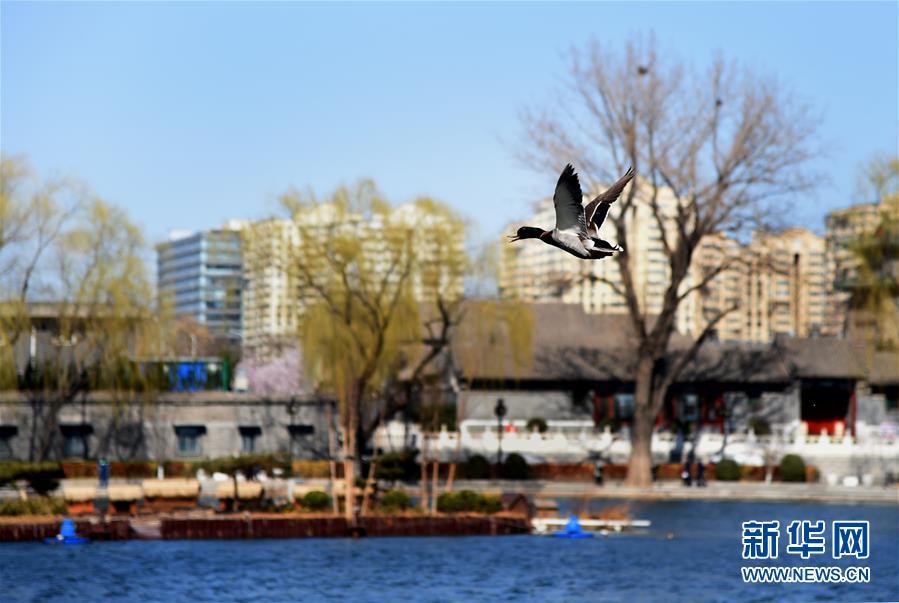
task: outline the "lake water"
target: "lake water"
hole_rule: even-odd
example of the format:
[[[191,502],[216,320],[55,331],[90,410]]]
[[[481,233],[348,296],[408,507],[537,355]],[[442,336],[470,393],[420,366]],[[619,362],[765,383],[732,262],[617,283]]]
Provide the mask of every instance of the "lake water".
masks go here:
[[[649,531],[580,541],[533,536],[445,538],[398,538],[225,541],[138,541],[95,543],[73,547],[54,547],[36,543],[0,544],[0,601],[593,601],[850,601],[899,599],[899,507],[686,502],[630,503],[633,517],[653,520]],[[776,565],[869,565],[872,582],[864,584],[745,585],[740,577],[741,557],[741,521],[772,519],[781,521],[781,550]],[[871,521],[871,557],[864,561],[831,560],[830,551],[806,561],[784,552],[787,524],[794,519],[827,520],[852,519]],[[613,503],[594,503],[593,510]]]

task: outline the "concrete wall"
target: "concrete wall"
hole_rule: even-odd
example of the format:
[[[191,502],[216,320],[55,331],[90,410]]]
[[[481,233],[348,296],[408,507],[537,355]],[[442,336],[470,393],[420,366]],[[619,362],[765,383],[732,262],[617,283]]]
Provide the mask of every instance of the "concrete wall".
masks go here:
[[[88,458],[106,457],[111,460],[155,460],[211,458],[235,455],[243,453],[240,426],[258,428],[254,452],[258,454],[289,452],[291,426],[305,426],[304,434],[295,437],[292,453],[296,459],[326,458],[328,450],[326,402],[299,402],[290,407],[294,412],[289,412],[288,401],[268,400],[249,395],[210,392],[141,404],[137,402],[113,404],[106,402],[89,402],[70,405],[60,410],[58,423],[63,428],[55,430],[55,440],[50,459],[64,458],[63,430],[72,425],[88,424],[92,429],[87,436]],[[18,432],[6,441],[13,459],[28,460],[33,411],[26,402],[0,402],[0,434],[11,431],[10,427],[15,426]],[[200,426],[199,449],[196,454],[179,453],[176,427]]]

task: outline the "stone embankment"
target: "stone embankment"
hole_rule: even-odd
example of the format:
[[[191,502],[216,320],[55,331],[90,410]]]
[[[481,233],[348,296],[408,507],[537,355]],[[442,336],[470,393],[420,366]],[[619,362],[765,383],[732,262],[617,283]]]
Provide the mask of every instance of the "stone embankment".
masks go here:
[[[147,518],[78,519],[75,523],[79,534],[95,540],[155,539],[242,539],[265,538],[322,538],[376,536],[453,536],[525,534],[530,532],[530,524],[526,518],[518,515],[449,515],[427,516],[405,515],[380,515],[360,518],[355,525],[350,525],[345,518],[336,516],[319,516],[309,517],[254,514],[247,513],[222,516],[198,517],[194,516]],[[55,536],[59,531],[60,518],[21,517],[4,519],[0,524],[0,541],[33,541]]]

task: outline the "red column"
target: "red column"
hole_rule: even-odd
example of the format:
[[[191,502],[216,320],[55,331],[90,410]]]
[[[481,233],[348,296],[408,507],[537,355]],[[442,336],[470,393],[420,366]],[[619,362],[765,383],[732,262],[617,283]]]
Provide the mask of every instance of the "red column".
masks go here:
[[[856,436],[856,426],[857,404],[856,390],[853,388],[850,399],[850,405],[849,420],[850,424],[849,427],[853,438],[857,437]]]
[[[666,414],[666,409],[670,404],[672,408],[676,408],[676,397],[672,397],[670,401],[666,402],[656,417],[655,422],[655,427],[658,428],[662,427],[666,423],[666,419],[662,417]]]
[[[723,393],[719,393],[715,401],[716,417],[716,421],[718,425],[720,431],[723,435],[725,424],[724,414],[725,408],[724,395]]]

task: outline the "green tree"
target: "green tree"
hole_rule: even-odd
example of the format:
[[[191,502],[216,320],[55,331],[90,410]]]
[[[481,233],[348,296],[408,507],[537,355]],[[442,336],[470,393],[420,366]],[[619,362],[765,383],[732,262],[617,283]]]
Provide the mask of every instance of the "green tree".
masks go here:
[[[140,372],[134,360],[161,348],[163,327],[153,309],[154,291],[142,257],[146,247],[139,229],[130,221],[124,211],[93,195],[85,185],[70,181],[40,183],[35,180],[23,159],[3,157],[0,214],[0,260],[3,288],[0,292],[0,350],[6,367],[13,367],[14,375],[6,374],[5,388],[17,387],[31,405],[30,460],[43,460],[53,453],[60,409],[91,391],[106,390],[116,404],[133,400],[138,393],[152,389],[152,375]],[[24,336],[32,337],[35,313],[53,326],[35,339],[34,354],[29,353],[24,365],[15,356],[15,344]],[[49,301],[36,303],[36,296]]]
[[[464,222],[450,208],[426,198],[398,207],[391,206],[370,181],[364,181],[352,188],[341,188],[323,202],[310,194],[288,193],[283,200],[290,213],[297,235],[287,271],[300,299],[300,336],[307,376],[322,391],[333,393],[338,401],[347,492],[351,492],[362,450],[379,423],[410,403],[413,389],[407,385],[420,380],[424,371],[449,344],[452,329],[459,319],[467,260],[464,248]],[[347,518],[352,519],[352,503],[346,505]],[[409,371],[406,379],[400,379],[401,368]]]
[[[863,171],[863,185],[861,189],[867,197],[880,204],[880,220],[874,230],[864,234],[849,245],[857,262],[855,279],[850,285],[849,310],[865,318],[862,322],[874,325],[860,334],[877,348],[892,349],[899,347],[899,157],[885,158],[879,157],[872,160]]]

